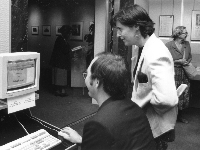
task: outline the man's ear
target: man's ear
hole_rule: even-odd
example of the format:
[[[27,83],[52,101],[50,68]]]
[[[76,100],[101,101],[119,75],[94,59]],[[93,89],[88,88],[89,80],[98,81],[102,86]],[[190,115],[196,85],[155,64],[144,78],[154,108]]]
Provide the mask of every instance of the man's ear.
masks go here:
[[[139,30],[139,26],[137,25],[134,26],[137,31]]]
[[[98,79],[95,79],[95,85],[97,89],[100,85],[98,84],[100,83]]]

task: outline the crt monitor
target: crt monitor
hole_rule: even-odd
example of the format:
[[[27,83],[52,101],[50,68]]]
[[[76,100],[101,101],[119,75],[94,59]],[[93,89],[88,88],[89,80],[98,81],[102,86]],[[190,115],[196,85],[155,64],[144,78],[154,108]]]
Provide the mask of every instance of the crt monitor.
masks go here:
[[[39,90],[39,86],[40,66],[40,54],[36,52],[18,52],[14,53],[1,53],[0,56],[0,99],[4,99],[19,96],[33,92]]]

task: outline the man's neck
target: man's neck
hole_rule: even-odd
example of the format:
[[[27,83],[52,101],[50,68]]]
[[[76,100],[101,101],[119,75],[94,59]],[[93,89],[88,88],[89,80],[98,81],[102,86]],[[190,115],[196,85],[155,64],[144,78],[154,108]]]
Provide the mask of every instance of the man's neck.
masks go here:
[[[106,93],[104,92],[100,92],[102,93],[99,93],[96,99],[97,103],[98,103],[99,107],[109,98],[112,96],[110,96]]]

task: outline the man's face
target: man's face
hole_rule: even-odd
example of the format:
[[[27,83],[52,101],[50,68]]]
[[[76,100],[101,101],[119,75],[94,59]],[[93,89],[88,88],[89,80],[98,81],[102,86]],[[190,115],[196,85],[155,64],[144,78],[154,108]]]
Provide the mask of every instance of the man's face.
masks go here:
[[[94,80],[91,79],[91,68],[92,64],[96,61],[98,57],[95,57],[91,62],[87,70],[87,75],[85,79],[85,83],[88,89],[88,95],[93,98],[95,98],[96,92],[96,88],[97,90],[96,86],[96,82],[95,84]]]
[[[136,28],[134,27],[130,27],[122,25],[118,20],[116,23],[117,32],[117,36],[121,38],[126,46],[137,45],[137,41],[138,41],[135,36],[136,36]]]

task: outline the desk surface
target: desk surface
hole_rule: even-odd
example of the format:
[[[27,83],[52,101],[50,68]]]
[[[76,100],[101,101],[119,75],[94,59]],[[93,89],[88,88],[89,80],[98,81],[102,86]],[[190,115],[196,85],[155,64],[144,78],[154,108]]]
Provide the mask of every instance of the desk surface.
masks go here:
[[[34,117],[29,114],[30,113],[28,109],[21,111],[11,114],[5,114],[4,110],[1,110],[0,115],[1,120],[0,127],[0,133],[1,137],[0,142],[0,146],[10,142],[27,135],[23,128],[20,124],[21,123],[27,131],[28,133],[32,133],[40,129],[45,129],[47,132],[56,137],[58,137],[58,135],[57,131],[59,131],[59,128],[56,127],[44,122],[42,122],[38,120]],[[51,149],[54,150],[63,150],[73,145],[75,145],[74,144],[68,141],[63,141],[61,144]]]

